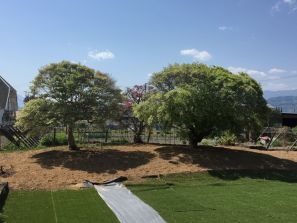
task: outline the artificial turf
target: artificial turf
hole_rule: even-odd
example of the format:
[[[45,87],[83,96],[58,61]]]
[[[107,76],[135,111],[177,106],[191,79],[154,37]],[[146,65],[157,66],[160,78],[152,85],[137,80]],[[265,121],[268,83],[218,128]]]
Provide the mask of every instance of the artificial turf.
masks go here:
[[[87,223],[102,223],[118,222],[116,218],[112,212],[98,195],[96,191],[92,189],[86,189],[88,190],[73,191],[75,190],[55,191],[54,192],[48,191],[11,191],[6,201],[2,214],[2,222],[13,223]]]
[[[173,175],[164,177],[160,180],[154,180],[141,184],[129,186],[132,191],[143,200],[155,208],[166,221],[172,223],[180,223],[229,222],[245,222],[264,223],[297,222],[297,177],[296,172],[278,171],[213,171],[206,173],[179,175]]]
[[[172,223],[178,222],[183,223],[202,222],[257,222],[261,223],[286,222],[296,222],[297,216],[297,176],[296,172],[284,171],[258,171],[242,170],[244,171],[212,171],[203,173],[170,175],[160,179],[148,180],[140,184],[131,184],[127,187],[143,200],[157,210],[160,214],[167,222]],[[118,222],[116,218],[111,211],[100,198],[95,190],[91,189],[72,191],[71,190],[50,192],[52,191],[11,191],[6,201],[1,215],[5,222],[37,223],[64,222],[74,223],[79,222],[90,223],[94,222],[107,223],[111,223]]]

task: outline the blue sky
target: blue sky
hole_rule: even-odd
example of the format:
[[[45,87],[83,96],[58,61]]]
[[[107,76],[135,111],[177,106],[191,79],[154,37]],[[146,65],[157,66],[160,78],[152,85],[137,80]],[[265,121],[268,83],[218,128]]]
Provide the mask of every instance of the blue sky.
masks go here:
[[[233,72],[245,71],[260,82],[265,90],[297,89],[297,0],[156,0],[101,0],[30,0],[24,1],[8,0],[0,0],[0,74],[12,84],[22,96],[36,75],[39,68],[47,64],[64,60],[82,63],[92,68],[108,73],[117,81],[117,85],[123,88],[148,81],[149,75],[172,63],[190,63],[194,61],[202,62],[211,65],[219,65],[229,69]]]

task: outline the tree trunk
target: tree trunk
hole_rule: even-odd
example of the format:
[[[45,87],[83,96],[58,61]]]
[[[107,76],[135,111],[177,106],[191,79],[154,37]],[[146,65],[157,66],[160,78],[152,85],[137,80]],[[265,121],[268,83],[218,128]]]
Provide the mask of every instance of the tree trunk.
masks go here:
[[[198,143],[202,141],[202,139],[210,134],[212,130],[211,130],[204,132],[200,132],[199,134],[195,134],[195,131],[193,130],[191,130],[191,134],[189,136],[189,142],[191,147],[194,148],[198,148]]]
[[[152,132],[151,128],[149,128],[147,140],[147,143],[149,143]]]
[[[73,134],[73,128],[72,126],[68,126],[67,137],[68,135],[68,146],[70,150],[78,150],[80,149],[76,146],[75,141]]]
[[[134,143],[143,143],[141,136],[141,134],[135,133],[134,136],[134,140],[133,138]]]
[[[189,142],[191,147],[194,148],[198,148],[198,143],[199,141],[197,137],[193,136],[191,138],[190,136]]]
[[[53,140],[53,144],[56,145],[56,128],[54,126],[54,131]]]
[[[143,133],[145,126],[144,128],[144,124],[141,120],[140,122],[136,123],[134,129],[135,129],[134,134],[134,143],[143,143],[143,141],[141,137],[142,132]]]

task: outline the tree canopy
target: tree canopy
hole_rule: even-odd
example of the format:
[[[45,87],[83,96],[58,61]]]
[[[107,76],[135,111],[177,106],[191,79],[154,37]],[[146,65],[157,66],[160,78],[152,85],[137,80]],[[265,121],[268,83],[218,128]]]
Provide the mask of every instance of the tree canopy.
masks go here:
[[[141,135],[145,129],[145,122],[142,120],[134,116],[133,110],[133,106],[134,106],[144,101],[148,98],[148,90],[146,85],[134,85],[133,87],[129,88],[128,87],[124,93],[123,92],[124,97],[123,106],[123,121],[124,125],[130,129],[134,133],[134,137],[133,139],[134,143],[143,143],[141,136]]]
[[[135,106],[134,110],[137,117],[151,124],[157,122],[161,123],[165,126],[175,127],[179,132],[181,137],[189,140],[190,143],[194,148],[203,138],[216,131],[230,130],[235,131],[248,131],[254,128],[259,128],[266,119],[267,108],[263,93],[261,88],[257,82],[245,73],[236,74],[236,75],[221,67],[212,67],[202,64],[195,63],[191,64],[177,64],[171,65],[165,68],[160,72],[154,73],[149,83],[155,87],[156,91],[149,99]]]
[[[36,98],[43,99],[43,101],[34,99],[25,104],[25,107],[21,113],[20,117],[22,117],[19,122],[26,126],[26,123],[31,122],[42,126],[42,119],[36,119],[38,122],[29,118],[31,113],[33,115],[39,105],[41,112],[46,102],[48,113],[47,114],[51,116],[43,121],[53,120],[63,126],[67,126],[68,132],[68,141],[70,149],[77,149],[73,135],[73,130],[75,122],[82,120],[86,120],[91,123],[99,123],[104,124],[105,121],[109,119],[113,119],[117,117],[121,100],[121,95],[120,90],[116,87],[114,82],[108,75],[92,69],[80,64],[76,64],[67,61],[63,61],[59,63],[53,63],[41,68],[38,74],[34,80],[31,87],[31,92],[32,98]]]
[[[26,102],[24,108],[22,109],[17,117],[17,120],[16,125],[20,127],[30,136],[38,136],[44,134],[46,134],[49,130],[49,129],[53,127],[57,124],[54,115],[53,105],[51,101],[41,98],[35,98],[37,99],[32,99]]]

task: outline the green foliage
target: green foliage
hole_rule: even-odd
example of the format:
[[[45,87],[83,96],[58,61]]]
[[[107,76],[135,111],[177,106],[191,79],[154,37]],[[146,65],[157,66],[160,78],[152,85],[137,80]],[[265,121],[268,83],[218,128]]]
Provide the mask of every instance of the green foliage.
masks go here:
[[[269,108],[268,111],[268,121],[267,126],[274,127],[280,127],[282,124],[282,120],[281,113],[280,111],[273,108]]]
[[[209,146],[216,146],[218,142],[217,143],[217,138],[212,138],[214,139],[209,138],[206,138],[202,139],[202,140],[200,144],[202,145]]]
[[[17,151],[23,148],[24,147],[19,147],[13,144],[13,143],[9,143],[1,147],[1,150],[4,151]]]
[[[26,132],[27,132],[29,136],[37,136],[42,135],[48,132],[50,128],[54,126],[57,122],[57,121],[54,116],[54,110],[52,109],[53,105],[53,103],[49,100],[42,98],[36,98],[38,99],[34,99],[27,101],[23,109],[18,113],[16,125],[17,126],[21,128]]]
[[[274,147],[282,147],[283,146],[283,142],[281,140],[277,139],[275,140],[274,140],[271,146]]]
[[[115,85],[113,80],[106,74],[98,72],[83,65],[71,63],[66,61],[54,64],[50,64],[40,69],[39,73],[33,82],[31,89],[32,94],[38,97],[46,98],[55,102],[54,105],[56,111],[55,116],[59,119],[62,124],[69,125],[73,125],[76,121],[85,120],[102,123],[109,118],[113,118],[117,115],[113,108],[119,108],[119,103],[121,98],[120,91]]]
[[[297,135],[297,127],[293,127],[295,128],[292,128],[292,132],[296,135]]]
[[[215,131],[231,130],[238,133],[245,131],[249,132],[254,131],[259,131],[267,119],[267,107],[262,90],[259,84],[245,73],[235,75],[220,67],[209,67],[203,64],[176,64],[168,66],[162,71],[153,75],[150,83],[156,88],[157,92],[147,100],[134,107],[134,114],[140,119],[145,120],[147,124],[160,123],[164,126],[171,126],[177,128],[181,138],[187,139],[193,147],[204,138]]]
[[[35,131],[31,127],[37,126],[43,130],[42,125],[45,128],[52,124],[57,124],[68,127],[68,139],[70,148],[76,148],[73,135],[73,129],[76,122],[83,120],[93,123],[104,125],[106,120],[111,120],[117,118],[120,104],[122,97],[119,89],[115,85],[114,81],[106,74],[94,70],[80,64],[76,64],[65,61],[61,61],[63,62],[50,64],[40,69],[38,75],[34,80],[31,89],[32,98],[38,98],[42,99],[44,104],[37,104],[36,109],[33,109],[30,102],[26,103],[24,109],[26,112],[21,121],[19,121],[19,125],[23,127],[28,131]],[[35,111],[39,111],[38,119],[29,118],[33,116]]]
[[[274,138],[271,144],[272,147],[283,147],[283,148],[287,147],[291,147],[292,145],[296,140],[296,133],[293,132],[297,130],[284,126],[286,127],[282,127],[279,131],[280,134],[275,136],[278,136]]]
[[[218,144],[223,145],[235,145],[238,141],[238,139],[235,134],[230,132],[231,131],[225,131],[218,139]]]
[[[65,133],[56,133],[56,137],[54,139],[54,134],[52,133],[51,133],[44,135],[40,140],[40,145],[45,146],[54,146],[63,145],[67,145],[68,143],[67,137]]]
[[[118,145],[125,144],[129,144],[130,142],[126,139],[112,139],[111,142],[111,144],[120,144]]]

